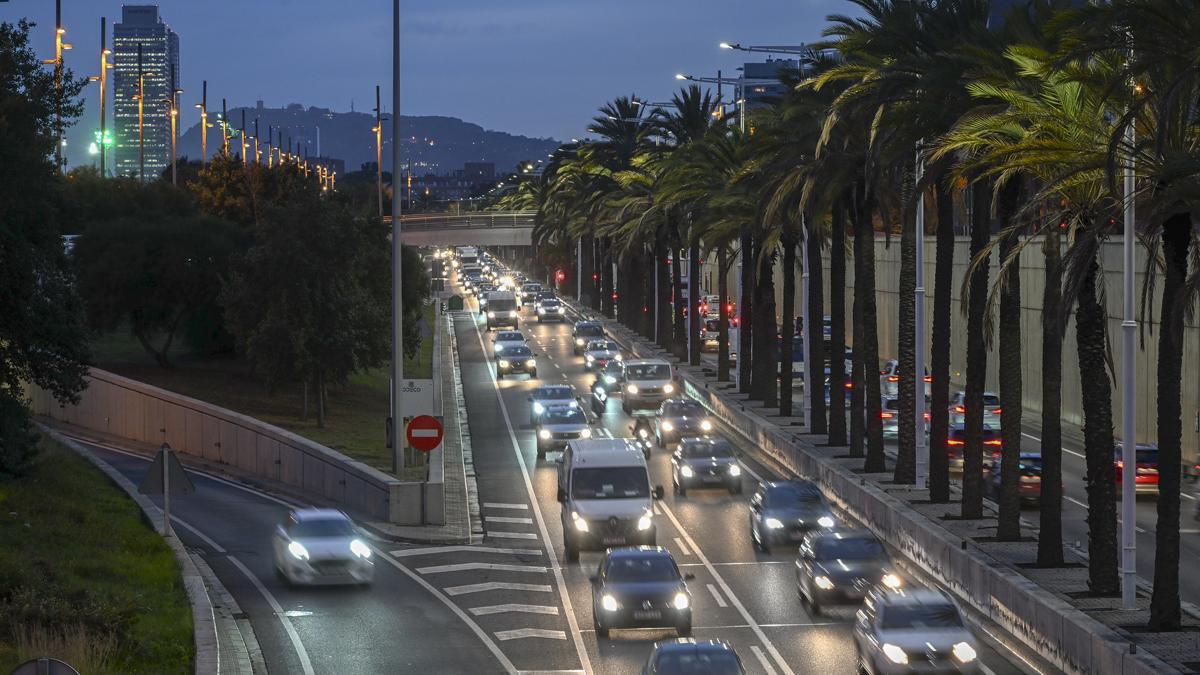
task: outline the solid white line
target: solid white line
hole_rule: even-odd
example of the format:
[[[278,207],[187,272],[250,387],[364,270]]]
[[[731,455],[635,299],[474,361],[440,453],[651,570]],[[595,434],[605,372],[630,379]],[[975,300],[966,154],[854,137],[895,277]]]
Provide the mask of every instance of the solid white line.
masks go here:
[[[652,505],[652,509],[655,515],[662,515],[662,512],[659,506],[657,501],[655,501]]]
[[[499,531],[487,531],[485,536],[490,537],[502,538],[525,539],[535,540],[539,537],[534,533],[509,532]]]
[[[191,525],[179,518],[178,516],[172,515],[171,520],[175,523],[184,528],[199,538],[212,548],[216,553],[225,554],[226,550],[209,537]]]
[[[509,548],[456,545],[452,546],[433,547],[413,549],[402,549],[391,551],[390,554],[395,557],[405,557],[460,552],[508,554],[522,556],[545,555],[541,549],[521,549]]]
[[[436,597],[469,627],[498,660],[508,674],[515,675],[519,672],[512,663],[503,653],[498,646],[484,630],[459,607],[447,597],[418,575],[388,556],[381,556],[382,559],[410,578]]]
[[[705,566],[725,595],[738,611],[786,675],[795,675],[784,659],[725,581],[718,571],[709,561],[701,549],[686,531],[668,505],[662,503],[661,508],[675,526],[677,530],[693,549],[696,555]]]
[[[484,582],[480,583],[443,588],[444,592],[448,595],[453,596],[497,590],[510,590],[528,592],[541,592],[550,593],[553,589],[548,585],[501,582]]]
[[[583,670],[590,674],[593,670],[575,615],[572,604],[560,566],[555,562],[556,558],[545,521],[539,507],[533,510],[547,555],[553,564],[553,569],[556,585],[563,604],[565,614],[571,631],[574,644]],[[507,407],[494,376],[489,369],[496,399],[499,404],[507,428],[511,446],[516,457],[527,492],[529,503],[534,505],[538,503],[526,463],[521,451]],[[476,324],[475,328],[481,349],[485,350],[482,336]],[[567,380],[565,372],[562,377]]]
[[[424,575],[429,574],[479,570],[484,570],[531,573],[544,574],[548,569],[543,566],[499,564],[473,562],[417,568],[417,572]]]
[[[518,517],[490,516],[485,516],[485,521],[492,523],[528,524],[532,524],[532,518]]]
[[[762,649],[757,645],[751,645],[751,651],[759,661],[768,675],[777,675],[777,671],[773,667],[768,660]]]
[[[690,556],[692,553],[685,543],[680,538],[676,537],[674,541],[682,554]]]
[[[1085,458],[1084,454],[1071,450],[1063,446],[1062,450],[1067,453],[1080,458]],[[1034,441],[1040,443],[1042,439],[1027,433],[1023,432],[1021,435]]]
[[[468,609],[474,616],[480,616],[504,613],[525,613],[551,615],[558,615],[559,611],[556,606],[548,606],[510,603],[498,605],[477,607]]]
[[[276,599],[266,588],[256,576],[235,557],[229,556],[228,560],[232,562],[250,581],[263,596],[278,618],[289,638],[300,662],[301,667],[305,675],[314,675],[315,672],[306,650],[301,641],[299,636],[290,619],[286,616],[282,607]]]
[[[505,503],[485,502],[481,505],[486,508],[499,509],[507,509],[528,510],[529,506],[525,504]]]
[[[715,600],[719,607],[726,608],[728,605],[717,589],[713,584],[707,584],[706,587]]]
[[[522,628],[513,630],[497,631],[495,634],[497,638],[502,641],[525,638],[542,638],[566,640],[566,634],[562,631],[531,628]]]

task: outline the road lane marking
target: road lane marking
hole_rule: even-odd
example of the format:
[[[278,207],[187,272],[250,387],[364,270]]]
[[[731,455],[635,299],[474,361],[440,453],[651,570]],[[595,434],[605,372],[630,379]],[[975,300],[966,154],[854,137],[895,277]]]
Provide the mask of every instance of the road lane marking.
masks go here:
[[[213,540],[196,528],[179,518],[178,516],[172,515],[171,520],[175,523],[184,528],[199,538],[213,549],[216,553],[225,554],[226,550]]]
[[[1088,505],[1072,497],[1066,495],[1062,495],[1064,499],[1081,507],[1086,509]]]
[[[521,549],[513,548],[456,545],[452,546],[431,547],[412,549],[401,549],[388,552],[395,557],[402,557],[461,552],[508,554],[519,556],[527,556],[544,555],[544,551],[537,549]]]
[[[485,516],[485,522],[517,524],[532,524],[532,518],[518,517],[490,516]]]
[[[760,663],[760,664],[768,675],[777,675],[777,672],[766,657],[761,648],[757,645],[752,645],[751,650]]]
[[[549,593],[553,591],[552,587],[548,585],[504,582],[484,582],[480,583],[449,587],[442,589],[448,595],[453,596],[498,590],[508,590],[528,592],[542,592]]]
[[[1071,450],[1065,447],[1060,448],[1065,452],[1072,455],[1082,459],[1086,459],[1085,455],[1079,452]],[[1040,443],[1042,442],[1042,439],[1027,433],[1023,432],[1021,435],[1034,441]]]
[[[239,560],[233,556],[229,556],[228,560],[244,574],[263,596],[281,623],[291,642],[298,658],[302,669],[305,675],[316,675],[306,650],[290,619],[286,616],[284,610],[277,600],[255,575]]]
[[[564,631],[530,628],[521,628],[512,630],[498,631],[494,634],[499,640],[504,641],[515,639],[530,638],[545,638],[550,639],[567,640],[566,635]]]
[[[504,538],[523,539],[535,540],[539,537],[534,533],[509,532],[499,531],[487,531],[485,536],[490,537]]]
[[[720,608],[724,608],[728,607],[727,603],[713,584],[707,584],[706,587]]]
[[[674,541],[682,554],[688,556],[693,555],[691,551],[684,542],[680,538],[676,537]]]
[[[662,513],[661,509],[660,509],[657,501],[653,502],[652,507],[653,512],[657,515],[662,515]]]
[[[701,549],[690,536],[672,511],[669,506],[663,504],[661,508],[682,536],[689,544],[728,599],[738,611],[749,626],[786,675],[795,675],[785,660],[765,634],[757,623]]]
[[[532,509],[537,522],[543,545],[551,562],[556,585],[564,608],[564,613],[572,633],[572,638],[583,670],[587,673],[594,672],[579,627],[561,568],[556,562],[556,558],[545,521],[540,508]],[[517,461],[526,490],[529,503],[534,505],[538,503],[526,463],[518,442],[508,409],[493,373],[488,370],[496,399],[499,404],[505,423],[512,448]],[[484,349],[482,334],[475,324],[475,330],[481,349]],[[563,372],[562,378],[567,380],[567,375]]]
[[[501,605],[485,606],[470,608],[469,611],[476,616],[482,616],[505,613],[524,613],[550,615],[559,615],[559,609],[555,606],[547,606],[510,603]]]
[[[529,506],[525,504],[505,503],[485,502],[481,505],[486,508],[497,509],[505,509],[528,510]]]
[[[502,564],[470,562],[472,563],[463,563],[417,568],[417,572],[424,575],[431,574],[479,570],[484,570],[531,573],[543,574],[547,572],[547,568],[543,566]]]
[[[379,556],[384,560],[414,581],[436,597],[465,623],[494,655],[509,675],[517,675],[518,671],[512,663],[504,654],[492,638],[472,619],[459,607],[441,592],[415,573],[394,559],[387,556]]]

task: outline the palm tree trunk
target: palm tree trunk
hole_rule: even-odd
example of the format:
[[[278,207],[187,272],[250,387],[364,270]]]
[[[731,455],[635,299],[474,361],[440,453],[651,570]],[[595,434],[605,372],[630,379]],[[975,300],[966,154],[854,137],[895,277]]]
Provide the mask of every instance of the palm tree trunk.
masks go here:
[[[1089,588],[1096,595],[1114,595],[1119,592],[1117,523],[1116,515],[1115,474],[1113,460],[1114,439],[1112,421],[1112,398],[1110,374],[1106,358],[1106,310],[1099,302],[1097,288],[1099,266],[1094,253],[1078,290],[1076,320],[1076,336],[1083,408],[1088,516]]]
[[[950,500],[948,454],[947,443],[949,419],[949,402],[953,268],[955,241],[953,225],[953,188],[943,186],[941,180],[937,180],[937,211],[935,269],[935,283],[931,335],[931,400],[930,404],[929,471],[930,498],[933,503],[946,503]]]
[[[688,334],[687,339],[689,364],[693,366],[700,365],[701,350],[700,333],[700,327],[704,318],[699,311],[700,289],[700,265],[701,247],[698,239],[694,239],[689,250],[688,290],[689,304],[687,313],[688,321]]]
[[[615,304],[614,300],[615,284],[613,273],[614,253],[611,238],[605,236],[602,240],[602,254],[600,260],[600,275],[601,287],[600,296],[602,314],[606,317],[615,318]]]
[[[677,239],[671,246],[671,272],[672,332],[671,352],[676,358],[685,359],[687,355],[686,346],[686,327],[684,313],[686,303],[682,291],[682,265],[679,253],[679,243]]]
[[[863,457],[865,453],[865,395],[863,317],[863,269],[864,263],[863,238],[859,236],[854,218],[850,217],[853,234],[854,288],[852,311],[852,346],[853,350],[852,371],[850,379],[849,440],[849,457]],[[852,198],[847,202],[848,212],[854,208]]]
[[[786,229],[780,243],[783,248],[783,285],[781,314],[783,318],[782,325],[782,342],[780,350],[779,383],[779,414],[784,417],[792,417],[793,356],[795,348],[795,314],[796,294],[795,290],[796,246],[795,236]]]
[[[738,391],[744,393],[751,393],[751,374],[754,358],[754,320],[753,322],[755,274],[754,237],[748,223],[743,229],[740,242],[741,250],[741,285],[738,312],[739,319],[738,324],[739,335],[737,356],[738,368]]]
[[[848,445],[845,402],[845,384],[847,375],[844,364],[846,336],[845,307],[846,275],[846,241],[844,205],[840,199],[834,202],[831,216],[830,277],[830,315],[831,333],[829,343],[829,424],[828,443],[832,446]],[[821,370],[814,372],[814,381],[818,381]]]
[[[967,316],[967,340],[963,461],[961,518],[968,519],[982,518],[983,424],[983,396],[985,385],[988,337],[985,333],[984,321],[987,306],[989,259],[979,257],[990,240],[990,183],[979,181],[972,186],[971,258],[974,271],[969,281]]]
[[[1000,258],[1003,277],[1000,289],[998,337],[999,397],[1002,403],[1001,420],[1001,459],[999,468],[1001,477],[997,538],[1002,541],[1017,541],[1021,535],[1020,521],[1019,466],[1022,438],[1023,390],[1021,354],[1022,350],[1020,260],[1007,260],[1017,244],[1016,234],[1004,238],[1000,248]],[[1021,189],[1021,182],[1013,180],[1002,189],[1000,197],[1001,222],[1009,227],[1012,214],[1016,212]]]
[[[1045,246],[1045,284],[1043,298],[1042,337],[1042,392],[1041,437],[1042,476],[1039,499],[1039,526],[1037,564],[1046,568],[1064,565],[1062,523],[1062,468],[1061,393],[1062,385],[1061,258],[1060,241],[1054,224],[1047,228]]]
[[[825,361],[825,345],[823,325],[824,310],[823,293],[823,269],[820,244],[821,238],[814,235],[819,225],[807,218],[805,235],[807,239],[807,259],[803,262],[807,267],[809,284],[808,305],[808,319],[803,339],[807,341],[809,349],[808,359],[804,365],[806,372],[810,373],[811,391],[804,392],[809,398],[811,420],[805,420],[811,434],[826,434],[828,430],[825,401],[823,393],[823,365]]]
[[[925,430],[919,430],[914,420],[916,397],[916,378],[924,374],[915,374],[916,330],[924,328],[916,326],[915,321],[917,274],[921,272],[916,269],[916,214],[905,208],[900,242],[901,264],[899,280],[898,355],[898,403],[898,441],[897,456],[894,472],[894,482],[898,484],[914,484],[916,477],[915,465],[916,434]]]
[[[1154,588],[1151,601],[1149,628],[1155,631],[1179,630],[1181,623],[1179,576],[1180,552],[1180,502],[1182,413],[1181,408],[1181,378],[1183,362],[1183,332],[1180,296],[1188,275],[1188,259],[1193,234],[1190,212],[1175,213],[1162,224],[1162,237],[1165,272],[1161,310],[1161,329],[1159,334],[1157,412],[1159,455],[1159,493],[1155,542]]]
[[[654,269],[653,273],[657,278],[657,305],[655,321],[657,322],[657,341],[660,348],[669,349],[673,341],[672,328],[673,310],[671,304],[671,280],[669,266],[664,263],[667,259],[668,243],[659,235],[654,244]]]
[[[595,290],[594,274],[596,273],[595,254],[595,239],[589,235],[581,238],[580,282],[581,296],[579,300],[580,304],[596,309],[598,299]]]
[[[756,338],[755,359],[753,363],[751,397],[762,401],[765,407],[775,407],[778,403],[778,371],[779,363],[777,343],[778,328],[777,324],[773,268],[776,256],[772,250],[770,255],[764,256],[761,265],[756,273],[755,296],[755,313],[752,321],[756,323],[754,330]]]
[[[875,203],[870,190],[864,186],[860,188],[863,196],[856,224],[856,232],[863,240],[862,248],[863,256],[861,284],[862,312],[862,345],[855,345],[856,352],[862,351],[864,385],[866,441],[866,459],[863,470],[868,473],[880,473],[886,471],[882,434],[881,395],[879,372],[879,356],[875,281],[874,231],[871,214]],[[856,279],[856,288],[860,284]]]
[[[635,271],[635,278],[642,279],[642,301],[643,305],[640,316],[640,332],[648,339],[653,339],[656,319],[654,312],[655,291],[655,283],[652,245],[642,244],[639,248],[640,255],[639,264]]]
[[[729,247],[723,244],[718,248],[718,293],[720,297],[720,302],[718,328],[718,358],[717,381],[726,383],[729,379],[730,364],[729,341],[729,300],[728,275],[731,262]]]

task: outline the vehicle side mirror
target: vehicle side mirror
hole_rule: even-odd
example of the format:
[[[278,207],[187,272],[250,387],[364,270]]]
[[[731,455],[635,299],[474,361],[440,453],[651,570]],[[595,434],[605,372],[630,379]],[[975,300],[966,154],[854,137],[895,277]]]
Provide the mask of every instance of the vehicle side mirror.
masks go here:
[[[683,579],[686,581],[694,580],[695,578],[695,574],[689,572],[683,575]]]
[[[659,500],[663,499],[664,495],[664,487],[660,485],[655,487],[653,491],[653,495],[654,499]]]
[[[567,500],[567,494],[565,489],[559,488],[557,492],[557,501],[560,503],[565,503]]]

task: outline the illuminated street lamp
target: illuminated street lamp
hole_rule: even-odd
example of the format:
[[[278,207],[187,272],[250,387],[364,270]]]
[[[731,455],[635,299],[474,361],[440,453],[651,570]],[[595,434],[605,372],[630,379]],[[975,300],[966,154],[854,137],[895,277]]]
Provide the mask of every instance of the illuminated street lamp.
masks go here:
[[[201,139],[202,151],[201,155],[202,163],[202,169],[206,166],[207,156],[207,128],[210,126],[207,121],[207,81],[204,80],[202,86],[202,101],[194,106],[200,110],[201,120]]]
[[[722,42],[718,45],[722,49],[749,52],[801,55],[806,55],[813,51],[804,45],[784,46],[744,46],[739,43],[735,43]]]

